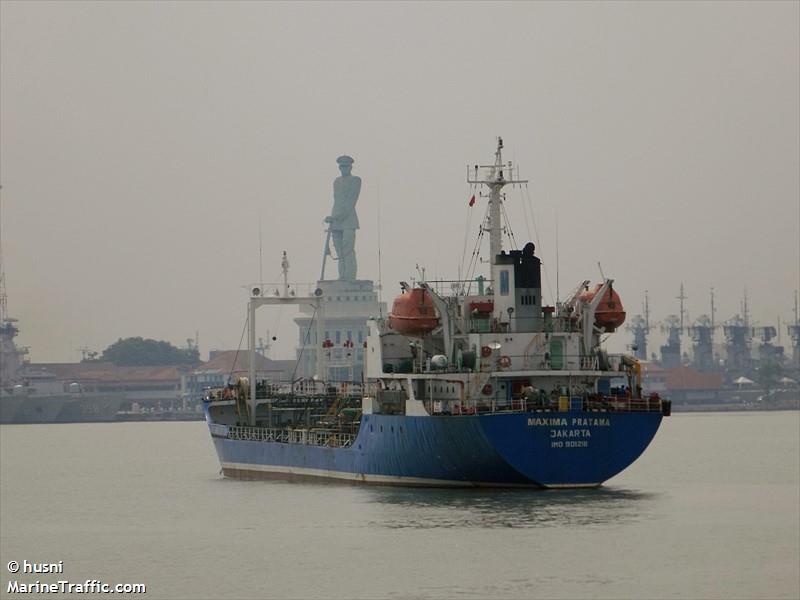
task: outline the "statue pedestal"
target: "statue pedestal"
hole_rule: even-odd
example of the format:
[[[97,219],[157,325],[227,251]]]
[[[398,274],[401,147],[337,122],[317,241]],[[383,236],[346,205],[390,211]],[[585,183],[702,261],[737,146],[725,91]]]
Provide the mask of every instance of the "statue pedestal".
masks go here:
[[[316,325],[311,323],[314,317],[314,309],[310,306],[301,307],[302,316],[295,319],[299,332],[299,343],[297,351],[298,365],[297,376],[309,378],[316,373],[316,348],[327,340],[333,345],[327,349],[328,381],[361,381],[364,367],[364,344],[367,338],[367,320],[371,317],[386,316],[387,310],[386,303],[379,302],[377,291],[372,280],[319,280],[316,285],[323,291],[324,305],[324,318],[325,340],[316,340]],[[346,342],[353,342],[351,346]]]
[[[323,280],[317,282],[317,286],[322,289],[325,300],[325,313],[326,319],[339,315],[365,315],[365,317],[372,315],[378,316],[378,296],[372,280],[340,280]]]

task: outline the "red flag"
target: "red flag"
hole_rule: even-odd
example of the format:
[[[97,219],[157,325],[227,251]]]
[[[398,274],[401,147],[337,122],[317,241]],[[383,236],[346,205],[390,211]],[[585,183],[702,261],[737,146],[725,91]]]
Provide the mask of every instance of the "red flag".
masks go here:
[[[472,195],[472,196],[469,201],[469,206],[472,207],[475,203],[476,200],[475,195]]]

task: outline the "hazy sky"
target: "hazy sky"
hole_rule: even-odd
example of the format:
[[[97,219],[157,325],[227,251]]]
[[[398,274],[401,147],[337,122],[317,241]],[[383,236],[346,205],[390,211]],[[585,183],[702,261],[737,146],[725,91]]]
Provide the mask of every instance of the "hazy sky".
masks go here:
[[[30,346],[33,361],[75,361],[83,344],[100,351],[119,337],[142,335],[182,344],[199,329],[201,349],[237,347],[243,326],[247,297],[244,285],[259,279],[258,222],[262,220],[264,279],[279,280],[281,251],[288,250],[293,282],[317,279],[338,154],[351,154],[364,184],[359,202],[359,277],[378,279],[378,214],[384,299],[392,302],[399,280],[411,278],[418,263],[431,276],[456,278],[470,214],[469,248],[485,206],[469,209],[465,165],[491,161],[498,134],[529,184],[528,194],[509,189],[507,207],[519,245],[529,237],[523,207],[531,199],[548,279],[555,288],[555,222],[558,226],[561,296],[585,278],[599,279],[597,261],[615,282],[630,315],[639,311],[647,288],[654,321],[678,311],[677,291],[683,280],[691,319],[707,312],[710,285],[717,291],[718,322],[737,314],[746,285],[754,318],[765,325],[792,318],[793,293],[800,285],[800,6],[797,2],[711,3],[290,3],[5,2],[0,3],[0,181],[2,185],[2,239],[10,313],[20,320],[19,344]],[[291,314],[265,313],[259,322],[280,337],[272,356],[290,355],[296,338]],[[624,331],[612,348],[621,349],[630,339]]]

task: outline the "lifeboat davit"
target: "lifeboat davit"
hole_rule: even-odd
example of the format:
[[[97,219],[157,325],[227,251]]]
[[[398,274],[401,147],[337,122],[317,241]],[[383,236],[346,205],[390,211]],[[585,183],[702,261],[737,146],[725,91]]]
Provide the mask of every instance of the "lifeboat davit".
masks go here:
[[[624,323],[626,316],[624,309],[619,296],[613,288],[609,286],[597,307],[595,314],[595,324],[598,328],[602,328],[607,332],[613,332]],[[593,290],[585,290],[579,294],[579,299],[583,302],[588,304],[593,301],[603,284],[597,284]]]
[[[429,333],[439,325],[439,319],[429,294],[424,288],[414,288],[404,292],[394,300],[388,321],[390,326],[394,331],[406,335],[420,336]]]

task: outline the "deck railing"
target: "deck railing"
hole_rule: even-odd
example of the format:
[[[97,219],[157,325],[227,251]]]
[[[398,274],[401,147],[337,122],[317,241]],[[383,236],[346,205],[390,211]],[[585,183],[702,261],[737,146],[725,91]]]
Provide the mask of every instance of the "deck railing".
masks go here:
[[[473,368],[460,367],[452,362],[442,369],[429,365],[427,361],[422,361],[408,357],[388,359],[384,361],[384,373],[432,374],[476,372],[551,371],[566,371],[570,370],[589,371],[603,371],[610,376],[625,377],[625,372],[619,369],[622,362],[622,354],[612,354],[607,357],[607,363],[602,364],[598,356],[591,356],[568,354],[507,354],[501,351],[496,351],[490,356],[477,358],[478,364]]]
[[[228,426],[228,438],[243,441],[255,441],[270,442],[344,448],[351,446],[357,435],[327,430],[313,430],[270,428],[239,426]]]
[[[595,396],[587,398],[572,398],[562,397],[543,400],[521,398],[509,400],[492,399],[473,401],[448,403],[426,399],[422,401],[429,413],[435,415],[467,415],[518,412],[556,412],[579,411],[602,412],[663,412],[662,400],[658,397],[644,398],[630,398],[622,396]]]
[[[256,389],[256,400],[290,401],[297,401],[315,403],[324,403],[332,399],[347,400],[360,400],[365,389],[362,384],[344,383],[334,383],[325,386],[311,382],[268,382],[258,381]],[[243,388],[233,385],[220,388],[214,388],[207,390],[205,401],[209,402],[232,401],[249,398],[249,388]]]

